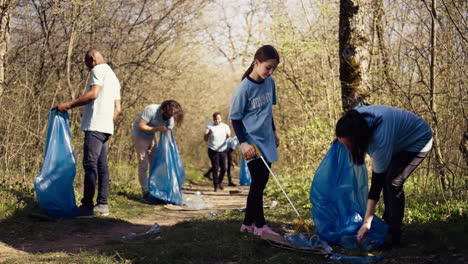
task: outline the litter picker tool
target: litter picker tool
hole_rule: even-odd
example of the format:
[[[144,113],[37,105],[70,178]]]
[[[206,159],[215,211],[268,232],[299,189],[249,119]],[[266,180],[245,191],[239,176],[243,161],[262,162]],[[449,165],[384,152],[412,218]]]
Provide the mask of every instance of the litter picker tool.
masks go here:
[[[287,199],[294,210],[297,216],[298,220],[298,222],[295,230],[294,233],[299,233],[300,228],[303,227],[310,236],[312,234],[311,233],[310,229],[306,223],[289,197],[283,187],[279,181],[277,177],[273,172],[257,148],[253,143],[252,145],[255,150],[256,156],[260,158],[268,169],[271,174],[278,185]],[[255,157],[250,157],[250,158],[246,156],[246,153],[243,153],[245,160],[248,160]]]

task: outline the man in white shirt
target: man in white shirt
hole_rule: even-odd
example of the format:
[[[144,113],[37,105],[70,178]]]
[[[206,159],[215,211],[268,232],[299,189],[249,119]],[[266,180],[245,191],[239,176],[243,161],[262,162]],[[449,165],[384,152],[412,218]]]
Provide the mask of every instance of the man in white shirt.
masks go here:
[[[204,140],[208,142],[208,155],[210,159],[212,167],[213,173],[213,181],[214,191],[217,191],[217,189],[223,190],[223,186],[222,186],[220,181],[224,176],[226,172],[227,162],[226,152],[227,146],[226,139],[230,137],[230,128],[226,124],[221,122],[222,120],[221,115],[218,111],[213,114],[213,123],[207,126],[205,131]],[[218,176],[218,170],[219,166],[221,169]]]
[[[90,49],[86,54],[85,59],[85,63],[90,71],[86,92],[80,97],[74,100],[57,105],[56,108],[60,111],[66,111],[72,108],[80,106],[84,106],[81,128],[79,129],[85,132],[83,151],[83,167],[85,172],[84,183],[84,193],[77,217],[94,217],[94,213],[99,213],[102,215],[109,215],[108,201],[109,177],[109,171],[107,163],[108,145],[108,139],[114,132],[114,125],[120,113],[120,87],[119,80],[104,59],[103,55],[96,49]],[[96,181],[98,184],[98,193],[96,206],[94,206],[94,197],[96,186]]]

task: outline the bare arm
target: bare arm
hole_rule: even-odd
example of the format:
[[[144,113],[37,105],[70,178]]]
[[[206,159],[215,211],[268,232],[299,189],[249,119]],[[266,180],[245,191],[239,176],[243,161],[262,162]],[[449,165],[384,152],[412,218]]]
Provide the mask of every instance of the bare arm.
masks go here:
[[[204,141],[208,141],[209,138],[212,133],[211,128],[208,133],[204,134]]]
[[[372,220],[376,211],[377,201],[372,199],[368,199],[365,217],[364,218],[363,223],[357,234],[357,240],[360,244],[364,238],[371,227]]]
[[[120,100],[115,100],[114,103],[114,111],[113,122],[115,123],[118,119],[119,116],[121,112],[121,107]]]
[[[88,104],[91,101],[96,99],[99,95],[102,86],[96,85],[92,85],[88,91],[86,92],[80,97],[74,100],[57,105],[56,108],[61,112],[67,111],[68,110],[72,108]]]
[[[163,131],[164,132],[168,130],[168,128],[164,126],[154,127],[148,125],[148,122],[142,119],[140,119],[138,124],[138,128],[140,131],[149,132]]]

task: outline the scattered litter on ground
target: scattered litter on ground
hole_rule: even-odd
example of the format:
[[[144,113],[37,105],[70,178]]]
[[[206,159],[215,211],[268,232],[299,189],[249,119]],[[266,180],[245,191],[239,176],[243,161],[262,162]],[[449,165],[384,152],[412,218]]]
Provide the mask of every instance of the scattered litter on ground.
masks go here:
[[[230,195],[241,194],[248,194],[249,190],[230,190],[229,193]]]
[[[161,229],[159,225],[156,223],[150,227],[146,232],[140,233],[136,234],[138,233],[131,232],[127,234],[120,237],[123,240],[130,240],[137,237],[141,236],[150,235],[154,235],[159,234],[161,233]]]
[[[374,256],[375,255],[361,256],[351,256],[335,253],[333,253],[333,249],[329,246],[327,242],[322,240],[316,235],[310,236],[306,236],[302,234],[287,233],[283,236],[279,235],[267,234],[262,234],[260,238],[266,240],[271,244],[275,246],[287,249],[292,249],[310,252],[316,254],[324,255],[330,260],[335,262],[339,262],[344,261],[350,263],[374,263],[384,259],[384,255],[380,255]]]
[[[208,215],[212,217],[218,216],[217,215],[217,213],[215,212],[209,212]]]
[[[211,209],[213,206],[212,204],[206,203],[205,202],[201,197],[193,195],[190,195],[185,198],[184,203],[187,207],[192,209],[201,210]]]

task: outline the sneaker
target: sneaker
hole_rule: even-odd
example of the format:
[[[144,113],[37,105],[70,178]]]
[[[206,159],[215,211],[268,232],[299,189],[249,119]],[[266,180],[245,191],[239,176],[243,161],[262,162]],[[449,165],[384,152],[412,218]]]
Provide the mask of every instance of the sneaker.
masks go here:
[[[213,180],[211,176],[209,175],[212,173],[206,173],[202,175],[204,176],[204,177],[211,181],[212,180]]]
[[[220,190],[224,190],[224,188],[222,184],[220,183],[218,186],[218,187]]]
[[[94,217],[94,213],[93,209],[86,207],[82,205],[78,208],[78,211],[75,216],[77,218],[92,218]]]
[[[259,228],[255,226],[254,227],[254,235],[261,236],[263,234],[270,234],[279,236],[279,234],[275,232],[269,227],[266,225],[262,226],[264,227]]]
[[[103,216],[108,216],[109,214],[109,208],[107,204],[99,204],[93,207],[95,208],[93,210],[95,214],[99,214]]]
[[[237,185],[231,182],[229,182],[228,186],[233,187],[237,186]]]
[[[254,224],[250,225],[248,225],[242,224],[240,230],[240,232],[245,233],[243,232],[249,233],[253,233],[254,231]]]

